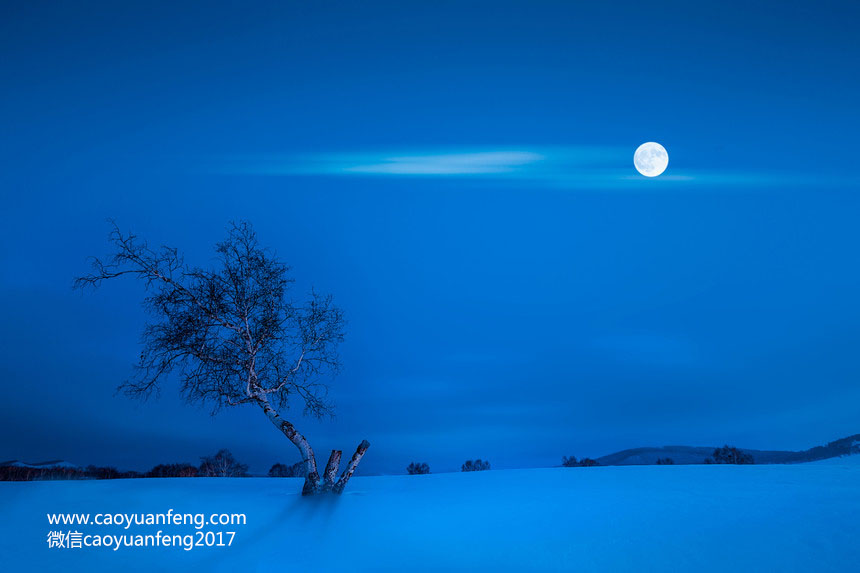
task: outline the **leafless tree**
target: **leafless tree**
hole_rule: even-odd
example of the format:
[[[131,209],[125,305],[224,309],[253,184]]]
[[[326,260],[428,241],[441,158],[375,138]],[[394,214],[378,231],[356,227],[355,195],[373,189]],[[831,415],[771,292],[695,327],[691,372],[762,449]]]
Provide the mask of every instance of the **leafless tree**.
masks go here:
[[[237,461],[229,450],[222,449],[212,456],[201,457],[201,464],[198,471],[198,475],[206,477],[247,477],[248,466]]]
[[[423,475],[430,474],[430,466],[426,463],[412,462],[406,467],[408,475]]]
[[[122,233],[115,223],[109,238],[115,252],[107,259],[93,259],[93,273],[75,279],[75,288],[97,287],[107,280],[131,275],[145,284],[144,307],[152,317],[142,333],[142,350],[134,376],[120,387],[130,396],[144,399],[159,392],[162,380],[172,372],[178,373],[185,400],[209,404],[215,413],[222,408],[249,404],[259,407],[268,418],[299,450],[307,468],[303,496],[327,491],[341,493],[370,444],[364,439],[358,447],[345,471],[336,479],[342,451],[333,449],[321,479],[312,447],[292,423],[280,416],[292,400],[300,400],[306,414],[320,417],[332,413],[324,380],[338,371],[340,364],[336,346],[343,340],[344,318],[341,310],[332,303],[332,298],[312,292],[308,301],[298,305],[288,297],[293,280],[288,276],[289,268],[260,245],[250,223],[232,224],[228,238],[216,246],[217,264],[213,271],[188,266],[175,248],[163,247],[153,249],[135,235]]]

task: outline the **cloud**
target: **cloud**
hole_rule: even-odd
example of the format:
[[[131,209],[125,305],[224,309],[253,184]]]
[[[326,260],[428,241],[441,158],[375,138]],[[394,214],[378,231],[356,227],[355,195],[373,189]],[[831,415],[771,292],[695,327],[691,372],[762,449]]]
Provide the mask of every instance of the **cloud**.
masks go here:
[[[611,164],[624,155],[624,150],[612,148],[580,147],[519,149],[453,148],[422,150],[401,150],[355,153],[320,153],[230,158],[218,169],[225,172],[265,175],[307,175],[395,177],[400,176],[425,177],[473,177],[527,179],[539,179],[562,169],[579,169]]]
[[[510,173],[518,169],[543,160],[543,156],[537,153],[525,151],[488,151],[475,153],[460,153],[433,155],[415,155],[385,158],[379,161],[366,164],[350,165],[342,165],[341,169],[346,173],[355,173],[389,175],[478,175]]]
[[[489,148],[451,148],[423,150],[399,150],[372,152],[321,153],[235,157],[229,158],[220,164],[216,171],[237,174],[279,176],[313,176],[467,178],[517,182],[562,189],[608,189],[654,191],[669,190],[681,187],[729,187],[733,185],[760,187],[787,185],[805,186],[823,183],[822,178],[801,174],[757,172],[731,172],[723,170],[695,170],[670,164],[666,174],[650,179],[637,173],[632,162],[634,147],[588,146],[547,147],[495,149]],[[838,183],[830,177],[827,182]]]
[[[228,162],[227,170],[253,174],[270,175],[327,175],[380,176],[495,176],[519,172],[544,160],[544,156],[540,152],[525,150],[432,150],[423,152],[398,151],[369,153],[329,153],[305,154],[251,158],[239,158]]]

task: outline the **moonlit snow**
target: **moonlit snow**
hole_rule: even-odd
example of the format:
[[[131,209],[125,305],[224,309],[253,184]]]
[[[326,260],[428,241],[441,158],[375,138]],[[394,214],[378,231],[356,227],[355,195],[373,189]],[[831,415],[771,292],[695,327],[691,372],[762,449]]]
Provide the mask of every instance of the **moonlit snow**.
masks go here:
[[[224,571],[349,571],[480,570],[513,571],[855,571],[860,559],[860,454],[823,463],[749,466],[712,465],[560,468],[401,476],[355,477],[341,498],[300,498],[300,480],[293,478],[189,478],[86,481],[0,482],[0,516],[7,525],[0,546],[5,570],[122,571],[187,570]],[[249,524],[237,527],[233,547],[182,549],[176,548],[48,549],[46,512],[164,512],[171,508],[176,512],[246,512]],[[97,532],[123,534],[123,529],[102,527]],[[133,527],[135,533],[154,533],[156,528]]]

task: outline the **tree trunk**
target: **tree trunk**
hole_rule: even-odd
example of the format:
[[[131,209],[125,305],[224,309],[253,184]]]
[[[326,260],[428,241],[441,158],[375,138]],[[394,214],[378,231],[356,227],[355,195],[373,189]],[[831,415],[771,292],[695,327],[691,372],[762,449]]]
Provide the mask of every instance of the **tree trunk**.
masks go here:
[[[323,474],[323,480],[322,491],[325,492],[332,491],[335,485],[335,479],[340,463],[342,452],[339,450],[332,450],[330,456]]]
[[[342,493],[370,444],[366,439],[362,441],[353,455],[347,467],[336,483],[335,478],[340,464],[342,452],[338,450],[332,450],[324,474],[324,480],[321,484],[320,476],[318,472],[314,452],[306,438],[300,433],[295,428],[289,421],[285,420],[274,410],[265,396],[256,396],[255,399],[269,419],[300,451],[306,466],[306,476],[301,495],[312,495],[317,493],[330,491],[336,494]]]
[[[334,485],[333,492],[339,495],[343,491],[366,451],[369,447],[370,443],[366,440],[363,440],[359,445],[356,451],[353,455],[347,468],[341,476],[337,483]]]
[[[311,495],[318,492],[320,487],[320,479],[317,468],[314,452],[306,438],[300,433],[295,428],[289,421],[282,419],[272,407],[265,397],[256,397],[258,403],[271,422],[300,450],[303,460],[306,465],[306,476],[302,491],[302,495]]]

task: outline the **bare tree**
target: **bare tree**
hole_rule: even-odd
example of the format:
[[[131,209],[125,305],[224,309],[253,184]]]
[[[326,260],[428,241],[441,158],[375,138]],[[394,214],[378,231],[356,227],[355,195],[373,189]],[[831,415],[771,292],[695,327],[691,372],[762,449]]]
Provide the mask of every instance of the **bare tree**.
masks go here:
[[[487,461],[483,461],[480,459],[475,460],[467,460],[461,467],[461,472],[481,471],[485,471],[490,469],[490,463]]]
[[[407,473],[410,475],[421,475],[430,474],[430,468],[427,463],[411,462],[407,467]]]
[[[260,246],[250,223],[232,224],[227,240],[216,245],[217,263],[215,271],[188,266],[175,248],[163,247],[154,250],[133,234],[123,234],[115,224],[109,238],[115,252],[107,259],[93,259],[93,273],[75,279],[75,288],[98,287],[103,281],[129,275],[142,281],[146,289],[144,307],[154,319],[143,328],[141,355],[134,376],[120,387],[130,396],[144,399],[160,391],[161,380],[174,371],[178,372],[185,400],[211,405],[214,414],[222,408],[250,404],[259,407],[272,423],[297,447],[307,468],[303,496],[327,491],[341,493],[370,445],[365,439],[358,447],[345,471],[336,479],[342,451],[333,449],[321,480],[312,446],[291,422],[280,416],[292,399],[303,402],[305,414],[321,417],[332,413],[332,405],[326,400],[327,388],[322,380],[338,371],[340,364],[336,346],[343,340],[344,321],[342,311],[332,303],[331,297],[312,293],[304,304],[295,304],[288,296],[293,281],[288,274],[289,268]]]
[[[711,457],[705,460],[705,464],[754,464],[754,460],[753,456],[735,447],[725,445],[724,447],[715,449]]]
[[[248,466],[237,461],[229,450],[222,449],[212,456],[201,457],[201,464],[198,471],[198,475],[206,477],[247,477]]]

